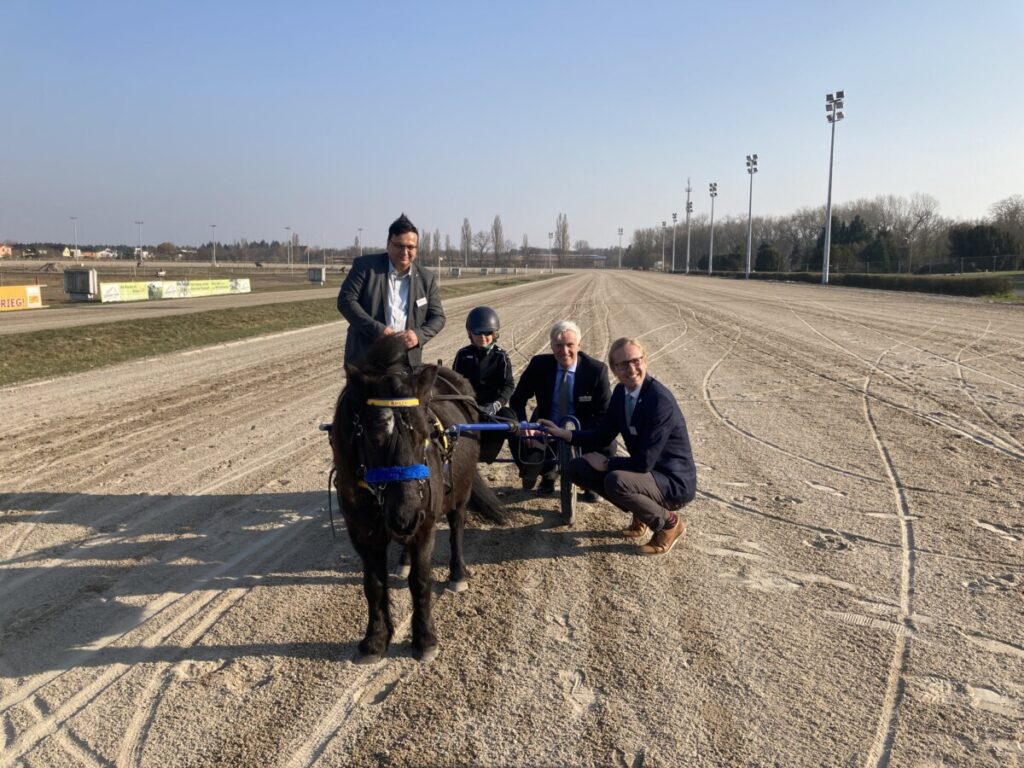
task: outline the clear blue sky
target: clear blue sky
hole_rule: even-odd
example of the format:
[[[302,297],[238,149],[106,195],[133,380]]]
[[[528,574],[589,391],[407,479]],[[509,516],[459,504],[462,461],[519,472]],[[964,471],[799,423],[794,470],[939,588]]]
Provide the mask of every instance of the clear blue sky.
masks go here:
[[[824,94],[844,88],[847,118],[837,127],[834,201],[925,192],[939,199],[941,215],[964,220],[984,216],[993,202],[1024,191],[1024,101],[1019,92],[1024,63],[1024,2],[1016,0],[877,2],[512,2],[103,2],[1,0],[0,85],[6,101],[0,124],[0,241],[71,241],[77,215],[80,243],[135,243],[140,219],[145,242],[185,245],[208,241],[215,222],[218,241],[283,239],[288,225],[307,243],[348,246],[362,226],[364,243],[383,244],[387,224],[403,210],[420,226],[457,237],[464,216],[477,231],[501,214],[506,238],[544,247],[559,211],[568,215],[571,239],[615,246],[618,230],[649,226],[684,210],[686,177],[693,179],[695,214],[708,212],[707,182],[720,183],[715,217],[747,214],[746,153],[758,152],[761,168],[754,180],[754,214],[784,214],[825,203],[829,144]]]

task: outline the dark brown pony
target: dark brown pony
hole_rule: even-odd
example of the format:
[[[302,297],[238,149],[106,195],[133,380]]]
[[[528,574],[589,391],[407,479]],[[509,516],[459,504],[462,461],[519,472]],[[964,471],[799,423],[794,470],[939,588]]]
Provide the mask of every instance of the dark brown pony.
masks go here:
[[[360,661],[375,661],[385,653],[394,632],[388,589],[387,548],[392,540],[404,546],[403,563],[409,564],[408,582],[412,598],[412,643],[417,657],[426,661],[436,655],[437,638],[431,612],[433,578],[431,568],[435,523],[446,514],[450,530],[450,589],[464,591],[469,574],[462,555],[467,505],[473,495],[473,508],[496,522],[506,521],[499,501],[477,475],[479,444],[475,438],[446,435],[447,426],[478,420],[471,385],[452,370],[429,364],[414,372],[408,369],[403,340],[392,335],[376,341],[359,365],[346,365],[347,383],[337,401],[331,434],[339,504],[354,547],[364,565],[364,588],[369,614],[365,636],[359,644]]]

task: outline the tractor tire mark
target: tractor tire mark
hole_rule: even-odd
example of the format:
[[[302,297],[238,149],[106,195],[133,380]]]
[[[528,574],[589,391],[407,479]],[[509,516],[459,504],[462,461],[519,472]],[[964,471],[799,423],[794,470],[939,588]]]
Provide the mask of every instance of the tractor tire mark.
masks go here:
[[[894,461],[881,436],[872,408],[872,400],[866,396],[872,384],[874,371],[888,353],[903,342],[898,342],[895,346],[883,351],[875,362],[875,367],[865,380],[864,389],[863,412],[882,462],[893,494],[894,506],[899,516],[900,548],[899,621],[907,630],[907,634],[896,634],[887,682],[873,745],[865,761],[865,765],[883,768],[889,764],[896,727],[906,686],[905,678],[909,663],[915,629],[912,618],[914,613],[913,599],[914,579],[917,558],[913,522],[904,488]]]
[[[199,489],[190,497],[180,497],[166,503],[153,505],[140,516],[133,520],[136,530],[149,522],[161,519],[176,510],[192,502],[194,497],[207,495],[220,488],[245,477],[277,462],[284,462],[308,449],[306,443],[308,438],[304,435],[284,443],[246,466],[236,470]],[[114,544],[126,541],[136,535],[125,533],[120,535],[97,534],[80,541],[57,557],[38,562],[33,570],[19,577],[13,577],[0,584],[0,598],[22,588],[27,584],[54,567],[61,566],[68,556],[100,544]],[[12,571],[0,570],[0,578]],[[297,443],[301,443],[297,449],[292,447]]]
[[[737,334],[732,344],[714,364],[706,372],[702,382],[703,399],[708,408],[716,419],[726,427],[748,439],[796,460],[801,461],[830,472],[876,484],[883,482],[880,478],[873,477],[834,466],[799,454],[758,436],[735,423],[719,409],[712,394],[710,382],[712,377],[717,369],[729,356],[742,335]]]
[[[191,586],[176,595],[167,594],[137,620],[122,625],[113,633],[65,659],[61,669],[42,675],[8,695],[0,704],[0,713],[5,713],[14,706],[35,699],[35,694],[46,685],[81,665],[84,661],[162,613],[187,596],[192,598],[191,603],[175,616],[154,629],[136,643],[139,648],[153,650],[190,621],[209,608],[210,612],[204,616],[198,628],[188,636],[199,632],[199,638],[253,587],[236,588],[225,591],[214,588],[199,589],[244,562],[252,563],[254,556],[260,556],[260,566],[267,568],[281,562],[293,552],[287,548],[298,535],[306,530],[308,519],[313,516],[314,508],[310,507],[301,512],[306,516],[304,522],[294,523],[273,538],[259,540],[193,582]],[[44,739],[56,733],[66,722],[89,706],[99,695],[142,662],[136,661],[130,664],[118,662],[108,666],[86,686],[67,698],[41,721],[17,736],[0,759],[0,768],[4,768],[29,752]]]
[[[27,468],[22,474],[7,474],[7,481],[11,483],[10,492],[19,492],[27,482],[45,484],[66,475],[68,462],[83,462],[101,454],[113,463],[122,458],[136,455],[149,444],[157,445],[165,442],[169,434],[176,434],[176,427],[195,419],[194,405],[201,404],[215,406],[222,415],[252,415],[254,404],[263,412],[273,407],[284,409],[297,405],[286,392],[282,392],[273,404],[262,400],[257,403],[245,395],[223,401],[222,396],[186,397],[181,414],[162,421],[160,413],[150,408],[135,418],[128,418],[86,429],[76,426],[74,439],[76,443],[84,443],[88,446],[76,451],[72,445],[62,444],[60,461],[47,472],[40,472],[38,454],[53,450],[50,445],[16,454],[16,461]],[[67,424],[52,433],[39,435],[37,439],[51,443],[66,439]],[[334,383],[336,378],[333,372],[325,374],[311,371],[307,378],[314,383]],[[95,446],[97,436],[118,433],[118,437]],[[140,444],[140,439],[147,434],[152,434],[151,443]],[[250,390],[247,382],[246,390],[257,392],[262,390],[255,386]],[[136,429],[124,431],[134,424],[142,424]],[[311,400],[311,396],[304,396],[301,401]],[[182,402],[175,400],[174,409]],[[150,420],[156,420],[154,424],[145,424]],[[275,376],[263,377],[269,381]]]
[[[980,403],[971,391],[971,388],[966,379],[964,372],[965,367],[962,363],[962,358],[964,351],[983,339],[991,329],[991,322],[989,322],[984,332],[975,340],[961,348],[955,356],[955,366],[957,378],[960,389],[972,403],[976,410],[982,414],[992,425],[1003,432],[1006,441],[1024,454],[1024,445],[1002,424],[996,418],[991,412]]]

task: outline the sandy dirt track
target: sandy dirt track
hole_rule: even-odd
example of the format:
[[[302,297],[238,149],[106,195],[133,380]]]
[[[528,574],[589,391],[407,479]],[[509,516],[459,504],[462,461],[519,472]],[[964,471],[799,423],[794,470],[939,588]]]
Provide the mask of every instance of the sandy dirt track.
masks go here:
[[[434,555],[440,656],[422,665],[409,655],[407,590],[393,579],[398,635],[386,660],[370,667],[350,662],[366,623],[360,566],[343,530],[333,543],[325,514],[329,450],[316,424],[329,418],[340,386],[344,322],[218,346],[0,390],[0,766],[426,765],[535,766],[1019,766],[1024,762],[1024,318],[1021,307],[928,296],[649,274],[590,272],[445,302],[450,324],[426,349],[425,360],[450,359],[464,342],[463,317],[478,302],[497,307],[503,319],[502,343],[519,369],[546,346],[550,323],[569,316],[584,327],[583,349],[603,358],[611,338],[638,335],[649,350],[649,372],[675,390],[690,428],[700,480],[699,498],[685,510],[688,537],[666,557],[644,558],[615,534],[627,518],[607,504],[583,505],[572,528],[559,527],[555,501],[523,492],[506,463],[484,469],[512,512],[507,529],[474,523],[466,536],[471,588],[460,595],[443,590],[448,537],[442,529]]]

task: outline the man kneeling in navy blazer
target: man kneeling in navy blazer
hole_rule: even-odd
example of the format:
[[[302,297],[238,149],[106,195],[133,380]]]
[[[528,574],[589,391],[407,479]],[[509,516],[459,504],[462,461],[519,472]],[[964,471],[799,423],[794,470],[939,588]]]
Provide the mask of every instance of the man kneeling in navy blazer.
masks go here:
[[[696,496],[696,471],[685,421],[674,396],[665,386],[646,373],[647,363],[643,346],[636,339],[620,338],[610,348],[608,361],[619,382],[612,394],[607,413],[597,427],[574,432],[559,428],[550,421],[539,420],[557,437],[585,447],[604,445],[620,434],[629,453],[628,457],[616,456],[609,458],[602,453],[590,452],[571,461],[569,471],[572,482],[584,488],[594,490],[616,506],[633,515],[630,525],[620,532],[625,538],[640,539],[650,530],[654,532],[649,542],[639,549],[643,555],[658,555],[668,553],[686,528],[677,512]]]

